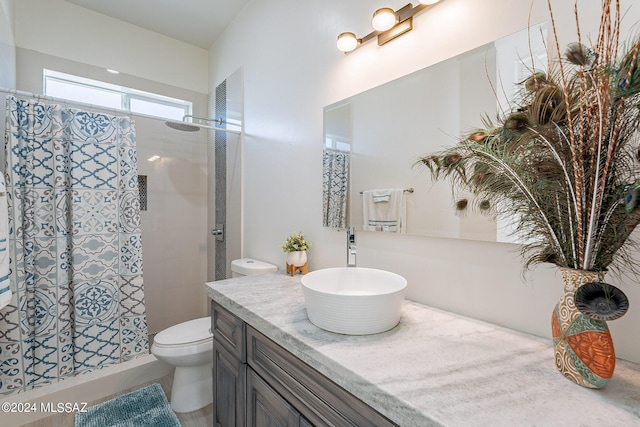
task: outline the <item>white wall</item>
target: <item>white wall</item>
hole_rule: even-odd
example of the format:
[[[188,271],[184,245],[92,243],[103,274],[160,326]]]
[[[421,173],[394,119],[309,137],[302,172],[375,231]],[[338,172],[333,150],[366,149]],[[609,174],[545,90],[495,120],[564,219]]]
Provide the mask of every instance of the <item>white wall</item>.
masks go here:
[[[208,93],[208,51],[133,25],[103,15],[61,0],[20,0],[15,2],[16,17],[15,33],[16,45],[21,48],[35,51],[99,67],[115,69],[124,73],[169,85],[180,87],[202,93]]]
[[[16,65],[15,42],[13,33],[14,13],[14,0],[0,0],[0,87],[10,88],[15,87],[16,71]]]
[[[313,244],[309,256],[312,270],[345,264],[345,235],[322,227],[321,189],[322,111],[324,106],[527,27],[528,22],[537,23],[548,19],[546,0],[534,0],[532,5],[521,0],[446,0],[415,18],[413,31],[379,48],[374,41],[346,56],[335,48],[336,35],[344,31],[353,31],[361,37],[370,31],[369,19],[374,10],[382,6],[401,7],[405,2],[386,0],[305,0],[253,0],[210,50],[210,89],[238,68],[243,68],[246,142],[244,152],[244,254],[283,266],[285,257],[279,250],[280,243],[292,232],[302,230]],[[403,274],[409,281],[409,298],[434,306],[550,338],[550,315],[562,291],[562,280],[553,267],[539,267],[523,279],[517,247],[507,244],[369,233],[358,235],[358,262],[360,266],[374,266]],[[632,307],[626,317],[610,323],[618,357],[640,362],[640,342],[637,338],[637,326],[640,322],[640,285],[631,281],[619,284],[630,298]],[[553,0],[562,45],[574,40],[573,1]],[[580,0],[583,35],[598,28],[600,2]],[[626,37],[632,24],[640,19],[640,8],[631,0],[622,0],[623,10],[629,9],[622,28]]]

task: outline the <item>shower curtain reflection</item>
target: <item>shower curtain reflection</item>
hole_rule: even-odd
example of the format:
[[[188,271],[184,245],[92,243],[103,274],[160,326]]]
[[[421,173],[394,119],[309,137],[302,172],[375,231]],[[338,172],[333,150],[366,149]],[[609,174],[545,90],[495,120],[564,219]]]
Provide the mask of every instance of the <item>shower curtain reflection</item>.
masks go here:
[[[135,132],[131,118],[65,108],[59,105],[8,97],[5,160],[9,202],[11,274],[11,285],[15,295],[11,304],[0,312],[0,395],[55,382],[62,378],[131,359],[148,353],[148,339],[143,287],[142,253]]]
[[[332,227],[343,228],[347,226],[347,210],[348,188],[349,164],[350,153],[329,148],[325,148],[323,152],[323,226],[328,227]]]

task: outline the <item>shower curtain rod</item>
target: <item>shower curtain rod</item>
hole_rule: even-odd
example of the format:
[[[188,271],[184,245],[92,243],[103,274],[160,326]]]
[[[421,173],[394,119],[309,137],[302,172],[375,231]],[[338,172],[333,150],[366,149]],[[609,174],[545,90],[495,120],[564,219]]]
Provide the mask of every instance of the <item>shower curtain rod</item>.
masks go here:
[[[123,110],[121,109],[112,108],[76,101],[33,93],[9,88],[0,88],[0,92],[12,95],[34,98],[34,99],[42,101],[48,101],[85,108],[94,109],[130,116],[153,119],[165,122],[168,119],[155,116]],[[204,125],[196,125],[203,128],[204,128],[241,135],[242,131],[227,129]],[[176,120],[170,120],[179,123],[188,123]]]

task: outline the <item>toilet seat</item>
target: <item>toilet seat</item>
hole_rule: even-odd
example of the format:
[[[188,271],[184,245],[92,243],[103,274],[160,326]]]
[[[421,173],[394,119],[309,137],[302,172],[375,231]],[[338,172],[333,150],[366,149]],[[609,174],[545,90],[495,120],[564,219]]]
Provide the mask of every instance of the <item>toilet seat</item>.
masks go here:
[[[212,341],[213,335],[211,332],[211,317],[203,317],[178,324],[168,328],[158,333],[154,339],[154,345],[164,347],[180,347],[190,345],[194,345],[207,342]]]

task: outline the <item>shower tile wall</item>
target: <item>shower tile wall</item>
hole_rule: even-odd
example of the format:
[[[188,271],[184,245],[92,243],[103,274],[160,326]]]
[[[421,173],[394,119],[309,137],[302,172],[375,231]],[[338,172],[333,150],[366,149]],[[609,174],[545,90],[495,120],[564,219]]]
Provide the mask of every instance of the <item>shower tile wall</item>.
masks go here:
[[[226,181],[227,173],[226,162],[227,152],[227,133],[222,131],[215,131],[214,141],[215,147],[215,224],[226,224],[226,215],[227,211],[226,200],[226,194],[227,186]],[[226,237],[221,241],[215,240],[215,267],[214,280],[222,280],[227,278]],[[215,96],[215,118],[226,122],[226,81],[224,81],[216,87]]]
[[[147,175],[147,210],[142,212],[142,224],[145,292],[149,332],[154,333],[180,322],[203,316],[207,313],[204,285],[206,280],[207,194],[206,132],[181,132],[168,128],[160,121],[137,117],[139,175]]]
[[[216,131],[210,133],[211,142],[208,147],[209,164],[209,229],[214,228],[216,223],[224,223],[224,242],[217,241],[215,236],[209,236],[208,244],[209,250],[208,273],[207,277],[208,281],[220,280],[231,277],[230,265],[232,260],[240,258],[242,254],[242,206],[242,191],[241,138],[238,134]],[[236,130],[240,130],[242,119],[243,100],[242,89],[242,70],[238,70],[215,87],[215,96],[210,96],[209,105],[210,117],[222,118],[228,122],[227,127]]]

